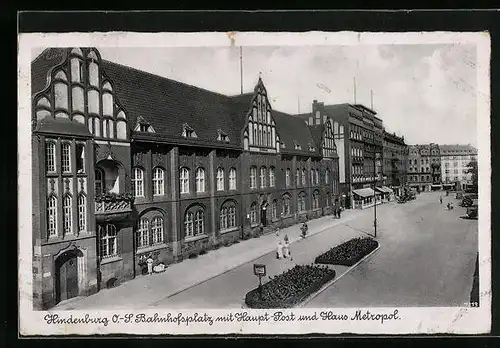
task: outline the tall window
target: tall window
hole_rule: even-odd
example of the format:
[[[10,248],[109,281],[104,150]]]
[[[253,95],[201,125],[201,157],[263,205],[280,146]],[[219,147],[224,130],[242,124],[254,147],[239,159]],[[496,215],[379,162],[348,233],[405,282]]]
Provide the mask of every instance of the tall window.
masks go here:
[[[231,205],[229,206],[225,206],[221,209],[220,218],[220,230],[222,230],[232,228],[236,226],[236,211],[235,206]]]
[[[266,169],[265,167],[261,167],[260,170],[260,187],[262,188],[266,187]]]
[[[251,224],[255,224],[257,221],[257,204],[255,202],[251,204],[250,211],[250,222]]]
[[[196,192],[205,192],[205,172],[203,168],[198,168],[196,171]]]
[[[296,184],[297,188],[299,186],[301,182],[300,177],[300,171],[298,168],[296,171]]]
[[[311,208],[315,209],[318,209],[319,207],[319,194],[318,192],[314,192],[313,195],[313,205],[312,203],[313,207]]]
[[[54,172],[56,171],[55,150],[55,143],[51,142],[47,142],[46,145],[46,168],[47,172]]]
[[[282,212],[284,216],[287,216],[291,214],[291,203],[290,198],[288,195],[284,195],[282,199]]]
[[[139,168],[134,168],[132,172],[132,186],[134,194],[137,197],[142,197],[144,196],[143,175],[143,170]]]
[[[85,145],[83,144],[76,144],[76,167],[77,173],[84,173],[85,171]]]
[[[182,194],[189,193],[189,170],[186,168],[182,168],[180,172],[180,193]]]
[[[306,171],[304,168],[302,171],[302,186],[305,186],[306,184]]]
[[[162,168],[156,167],[153,171],[153,195],[164,195],[164,171]]]
[[[315,183],[315,170],[313,169],[311,169],[310,176],[311,185],[312,187]]]
[[[230,206],[228,212],[228,228],[231,228],[236,226],[236,210],[235,206]]]
[[[137,248],[143,248],[148,246],[149,244],[149,220],[145,218],[141,218],[138,223],[137,236]]]
[[[95,169],[95,192],[96,196],[101,195],[104,191],[104,177],[103,172],[99,169]]]
[[[224,189],[224,171],[222,168],[218,168],[217,173],[217,178],[216,176],[217,182],[217,190],[219,191],[223,191]]]
[[[99,225],[100,245],[100,249],[101,257],[104,258],[112,257],[117,255],[117,238],[116,227],[112,224],[107,224],[105,225]]]
[[[163,218],[158,216],[152,219],[151,231],[152,233],[153,244],[159,244],[163,243],[164,239],[163,222]]]
[[[287,188],[290,187],[290,170],[291,169],[287,168],[285,174],[285,183]]]
[[[236,190],[236,170],[235,168],[231,168],[229,172],[229,189],[232,190]]]
[[[78,232],[82,232],[86,230],[86,199],[85,195],[81,194],[79,194],[78,199],[77,206],[78,204]]]
[[[273,200],[272,205],[272,219],[276,220],[278,218],[277,209],[277,201],[275,200]]]
[[[63,218],[64,234],[68,234],[72,233],[72,199],[70,195],[66,195],[63,200]]]
[[[318,185],[320,181],[320,174],[319,169],[317,169],[315,170],[316,178],[316,185]]]
[[[57,199],[55,196],[51,196],[48,200],[47,205],[47,210],[48,232],[49,236],[53,236],[57,235]]]
[[[250,188],[255,189],[257,185],[256,184],[256,167],[251,167],[250,170]]]
[[[306,210],[306,206],[305,201],[306,198],[304,193],[300,193],[298,197],[298,208],[297,206],[298,211],[304,211]]]
[[[228,209],[225,207],[224,206],[221,210],[220,217],[220,230],[223,230],[228,228]]]
[[[195,235],[199,235],[204,234],[204,213],[202,210],[198,210],[195,214]]]
[[[269,170],[269,186],[271,187],[275,187],[275,171],[274,167],[271,167]]]
[[[328,167],[325,172],[325,184],[328,184],[329,182],[330,169]]]
[[[62,143],[61,148],[61,165],[63,173],[67,173],[71,172],[71,144],[67,143]]]
[[[186,214],[184,221],[185,238],[194,236],[194,225],[193,227],[194,221],[194,215],[193,213],[188,211]]]

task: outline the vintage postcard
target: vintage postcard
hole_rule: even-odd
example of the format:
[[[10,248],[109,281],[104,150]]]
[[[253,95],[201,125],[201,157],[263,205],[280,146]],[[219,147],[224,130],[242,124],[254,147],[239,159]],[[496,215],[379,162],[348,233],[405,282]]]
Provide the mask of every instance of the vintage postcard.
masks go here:
[[[490,38],[487,32],[363,33],[349,32],[265,33],[261,32],[201,33],[25,33],[19,35],[19,321],[21,335],[118,334],[162,335],[225,334],[474,334],[491,332],[490,193]]]

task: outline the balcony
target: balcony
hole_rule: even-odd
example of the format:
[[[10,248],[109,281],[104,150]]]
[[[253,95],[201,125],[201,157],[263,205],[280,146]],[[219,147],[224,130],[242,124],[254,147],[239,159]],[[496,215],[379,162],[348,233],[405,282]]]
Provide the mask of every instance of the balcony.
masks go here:
[[[105,193],[101,195],[96,197],[95,202],[95,213],[97,221],[109,221],[118,220],[122,219],[127,218],[132,211],[132,207],[133,197],[131,194],[127,193],[118,194],[114,193]]]

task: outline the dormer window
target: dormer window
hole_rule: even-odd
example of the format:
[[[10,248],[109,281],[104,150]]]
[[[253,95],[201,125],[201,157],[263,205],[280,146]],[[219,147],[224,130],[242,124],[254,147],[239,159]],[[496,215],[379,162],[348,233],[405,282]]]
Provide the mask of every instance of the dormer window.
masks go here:
[[[295,142],[294,141],[294,146],[295,150],[301,150],[301,145]]]
[[[227,142],[225,143],[229,142],[229,138],[227,134],[223,131],[220,128],[218,131],[218,135],[217,139],[218,141]]]
[[[144,123],[141,123],[139,126],[139,131],[142,132],[148,132],[149,130],[149,125]]]
[[[183,129],[182,136],[188,138],[196,138],[197,136],[193,128],[191,128],[187,123],[183,124]]]
[[[309,144],[309,151],[312,152],[316,151],[315,147]]]
[[[134,131],[142,132],[146,132],[155,133],[155,131],[151,125],[145,120],[141,117],[139,116],[137,123],[134,129]]]

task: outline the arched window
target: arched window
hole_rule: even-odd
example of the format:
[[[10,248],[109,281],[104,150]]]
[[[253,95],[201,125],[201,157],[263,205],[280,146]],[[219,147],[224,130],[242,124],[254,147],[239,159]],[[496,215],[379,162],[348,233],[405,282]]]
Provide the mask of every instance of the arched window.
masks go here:
[[[113,116],[113,95],[110,93],[103,93],[102,98],[103,111],[103,115],[108,116]]]
[[[302,171],[302,186],[305,186],[306,184],[306,171],[304,168]]]
[[[261,167],[260,170],[260,187],[262,188],[266,187],[266,169],[265,167]]]
[[[149,220],[145,218],[141,218],[138,222],[137,231],[137,248],[143,248],[149,246]]]
[[[290,170],[291,169],[287,168],[285,174],[285,180],[286,178],[285,183],[287,188],[290,187]]]
[[[312,209],[318,209],[319,207],[319,194],[316,190],[313,194],[313,202],[312,202],[313,204]]]
[[[330,169],[328,167],[325,172],[325,184],[329,184]]]
[[[314,169],[311,169],[310,175],[311,185],[311,186],[315,184],[315,173]]]
[[[80,83],[84,81],[82,81],[81,70],[81,66],[80,68],[81,63],[79,59],[77,58],[72,58],[71,61],[71,78],[72,82],[76,82]]]
[[[99,118],[95,117],[94,120],[94,134],[96,137],[100,137],[101,135],[101,123]]]
[[[197,168],[196,173],[196,178],[195,176],[196,184],[196,192],[205,192],[205,172],[203,168]]]
[[[253,131],[253,126],[252,122],[249,122],[248,126],[249,142],[252,146],[254,142]]]
[[[300,177],[300,170],[298,169],[296,169],[296,184],[297,188],[299,186],[301,182]]]
[[[55,108],[57,109],[61,108],[62,109],[68,110],[68,87],[65,83],[59,82],[54,84],[54,90]]]
[[[137,168],[133,168],[132,173],[132,189],[134,193],[135,197],[143,197],[144,195],[143,174],[143,170],[140,168],[135,167]]]
[[[99,225],[100,247],[100,252],[101,258],[107,258],[111,257],[116,256],[118,252],[117,249],[117,236],[116,227],[112,224],[107,224],[105,225]]]
[[[263,144],[264,146],[268,146],[268,139],[267,132],[267,128],[265,125],[263,128]]]
[[[316,169],[316,184],[318,185],[320,181],[320,174],[319,169]]]
[[[195,235],[200,235],[204,234],[204,213],[202,210],[198,210],[195,214],[195,227]]]
[[[184,223],[185,238],[192,237],[194,236],[194,215],[192,212],[188,211],[185,216]]]
[[[236,185],[236,170],[235,168],[231,168],[229,172],[229,189],[232,190],[236,190],[237,186]]]
[[[251,204],[250,211],[250,223],[252,224],[256,224],[257,220],[257,205],[255,202]]]
[[[250,188],[255,189],[257,187],[256,182],[256,167],[254,166],[253,165],[250,169]]]
[[[277,209],[277,201],[275,200],[273,200],[272,205],[272,219],[275,220],[278,218]]]
[[[100,105],[99,100],[99,96],[98,91],[94,90],[88,90],[87,94],[88,96],[88,102],[87,100],[88,108],[88,112],[91,113],[99,115],[99,107]]]
[[[151,231],[152,233],[153,245],[158,244],[160,244],[164,242],[164,228],[163,230],[164,221],[162,217],[157,216],[152,219]]]
[[[78,209],[78,232],[82,232],[86,231],[86,220],[87,222],[86,215],[86,198],[84,194],[80,193],[78,197],[78,205],[77,203]]]
[[[228,228],[228,211],[227,207],[223,207],[221,210],[220,215],[220,225],[219,229],[222,230],[224,230]]]
[[[232,205],[229,207],[228,216],[228,228],[231,228],[236,226],[236,209],[234,205]]]
[[[153,195],[159,196],[160,195],[164,195],[164,170],[161,168],[157,167],[153,169]]]
[[[88,69],[90,86],[91,85],[95,87],[99,87],[99,75],[98,68],[97,64],[93,61],[92,60],[89,64]]]
[[[56,146],[54,142],[47,142],[46,145],[46,152],[45,150],[46,159],[45,157],[46,163],[46,168],[47,172],[55,172],[56,170],[56,164],[55,153],[56,155],[55,148]]]
[[[258,145],[258,129],[257,125],[254,125],[253,128],[253,144]]]
[[[64,235],[73,233],[72,228],[72,197],[69,195],[65,195],[63,199],[63,221]]]
[[[103,171],[99,169],[95,169],[95,193],[97,197],[103,193],[104,193],[104,176]]]
[[[78,86],[73,86],[72,89],[72,108],[73,112],[77,111],[84,112],[84,91],[82,87]]]
[[[298,197],[298,206],[297,208],[299,212],[301,212],[306,210],[306,196],[304,192],[301,192]]]
[[[181,168],[180,173],[180,193],[183,194],[189,193],[189,170],[186,168]]]
[[[47,215],[48,229],[48,233],[49,237],[56,236],[57,234],[57,198],[54,196],[50,196],[47,203]]]
[[[218,168],[217,171],[217,178],[216,176],[217,184],[217,190],[219,191],[223,191],[224,189],[224,172],[223,168]]]
[[[65,142],[61,144],[61,165],[62,171],[63,173],[67,173],[71,172],[71,144],[69,143],[65,143]]]
[[[117,123],[117,138],[119,139],[123,139],[123,140],[127,139],[126,123],[124,121],[120,121],[120,119]]]

